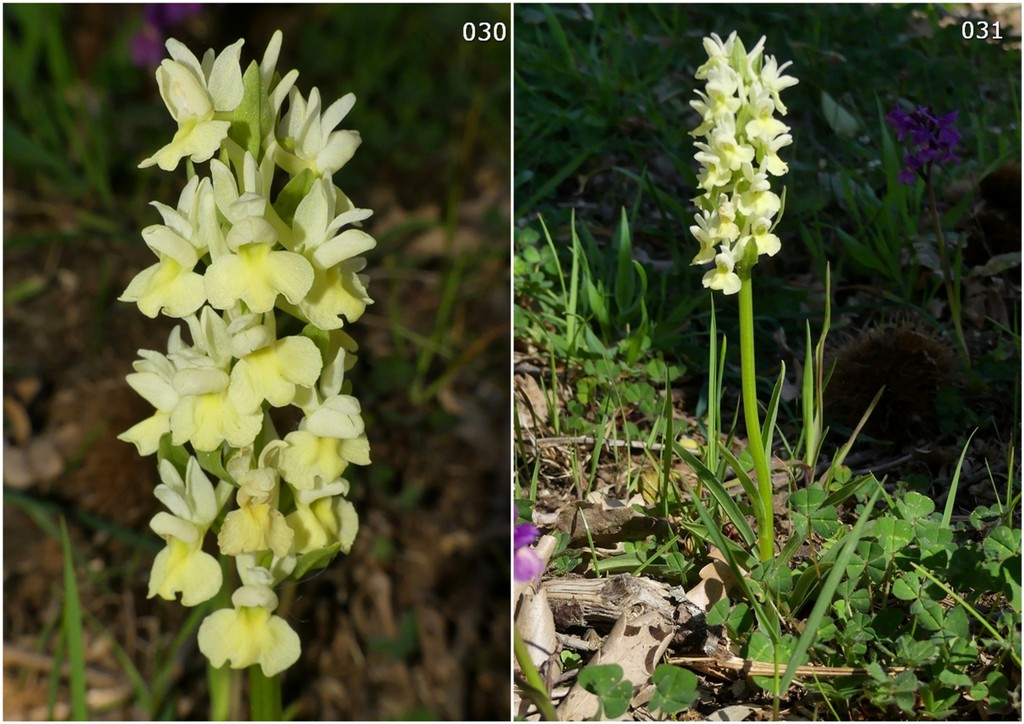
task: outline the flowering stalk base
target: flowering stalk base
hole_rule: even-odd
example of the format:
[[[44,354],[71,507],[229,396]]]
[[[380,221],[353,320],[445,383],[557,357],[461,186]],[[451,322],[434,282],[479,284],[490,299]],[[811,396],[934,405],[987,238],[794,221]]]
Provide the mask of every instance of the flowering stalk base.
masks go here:
[[[762,437],[757,400],[755,352],[754,348],[752,286],[750,275],[745,274],[739,292],[739,314],[742,390],[742,398],[749,448],[756,472],[759,500],[751,500],[758,526],[758,543],[759,557],[762,562],[771,560],[774,555],[774,534],[773,491],[769,465]]]

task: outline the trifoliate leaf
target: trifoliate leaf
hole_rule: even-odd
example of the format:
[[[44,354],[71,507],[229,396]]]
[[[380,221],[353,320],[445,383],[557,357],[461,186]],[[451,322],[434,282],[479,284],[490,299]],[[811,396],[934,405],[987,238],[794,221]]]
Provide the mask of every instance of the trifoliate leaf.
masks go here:
[[[659,710],[666,714],[670,715],[687,709],[697,699],[697,677],[693,672],[679,667],[667,664],[662,664],[657,667],[653,675],[653,679],[656,689],[650,701],[649,708]]]

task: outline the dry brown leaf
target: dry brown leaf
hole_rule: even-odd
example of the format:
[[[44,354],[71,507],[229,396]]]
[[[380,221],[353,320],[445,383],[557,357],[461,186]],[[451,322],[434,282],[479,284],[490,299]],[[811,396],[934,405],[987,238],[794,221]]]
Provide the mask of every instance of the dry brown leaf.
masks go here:
[[[574,502],[563,509],[556,524],[556,528],[570,535],[570,546],[587,546],[592,539],[594,545],[601,547],[609,547],[624,541],[642,540],[653,534],[670,532],[670,526],[666,520],[645,515],[617,501],[610,502],[606,500],[600,503],[586,502]]]
[[[525,429],[541,426],[549,419],[549,410],[546,396],[537,381],[532,376],[518,373],[515,377],[515,388],[516,408],[520,426]]]
[[[664,655],[672,639],[673,623],[658,611],[651,611],[631,620],[629,612],[624,613],[616,623],[601,649],[592,659],[587,668],[599,665],[615,663],[622,667],[623,679],[631,682],[635,690],[646,685],[650,680],[654,670]],[[577,683],[571,688],[569,693],[557,708],[559,719],[563,721],[577,721],[592,718],[598,711],[597,697],[584,689]]]
[[[713,605],[724,598],[735,588],[736,584],[732,571],[720,550],[713,548],[709,554],[710,562],[703,567],[699,573],[700,582],[686,593],[687,598],[692,602],[702,607],[706,613]]]
[[[538,592],[524,594],[521,599],[515,623],[516,627],[529,649],[531,660],[541,670],[552,656],[556,655],[558,647],[554,621],[546,592],[543,588]]]

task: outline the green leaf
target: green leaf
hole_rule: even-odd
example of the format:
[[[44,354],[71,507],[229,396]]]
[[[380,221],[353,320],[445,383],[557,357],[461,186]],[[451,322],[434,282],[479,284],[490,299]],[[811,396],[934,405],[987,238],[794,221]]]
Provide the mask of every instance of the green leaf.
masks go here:
[[[5,305],[16,304],[32,299],[45,291],[47,286],[47,282],[41,275],[31,274],[25,279],[9,286],[4,289],[3,298]]]
[[[872,543],[869,550],[869,555],[866,564],[866,570],[869,579],[873,584],[878,584],[885,578],[891,561],[884,554],[881,548],[876,543]]]
[[[617,664],[606,664],[602,665],[589,666],[579,673],[578,680],[579,684],[587,691],[599,697],[605,718],[614,719],[622,715],[628,708],[632,695],[632,684],[628,681],[622,681],[623,671],[621,666]]]
[[[943,526],[940,520],[931,517],[924,519],[920,519],[914,523],[915,533],[918,543],[922,550],[932,555],[950,547],[953,537],[953,531],[947,526]]]
[[[623,670],[619,664],[605,664],[587,667],[579,676],[579,684],[590,693],[600,696],[612,689],[622,680]]]
[[[917,694],[920,684],[915,674],[911,671],[904,671],[897,675],[894,684],[893,698],[898,707],[907,713],[911,713],[914,709]]]
[[[222,461],[222,450],[218,448],[214,451],[196,451],[196,456],[201,468],[212,475],[217,479],[227,481],[234,485],[236,484],[232,476],[226,470]]]
[[[791,610],[796,610],[803,606],[813,593],[818,590],[823,579],[832,568],[832,564],[819,562],[819,566],[809,566],[800,573],[788,601]]]
[[[814,513],[821,505],[827,495],[825,491],[819,487],[815,486],[795,491],[791,496],[789,500],[794,513],[795,512],[808,517]]]
[[[259,154],[262,138],[260,133],[261,119],[261,107],[265,97],[258,65],[254,60],[243,75],[243,98],[233,113],[228,136],[233,140],[243,149],[251,153],[256,161],[260,161]]]
[[[822,111],[826,121],[830,127],[837,135],[849,138],[855,137],[859,128],[859,123],[853,115],[833,99],[829,93],[822,91],[821,96],[821,103]]]
[[[824,504],[828,496],[824,489],[814,487],[796,491],[790,498],[794,514],[794,522],[801,533],[809,526],[814,532],[826,539],[833,537],[840,527],[837,511],[834,506]]]
[[[904,634],[897,641],[899,652],[897,658],[900,663],[912,667],[922,667],[932,662],[939,654],[939,647],[932,640],[915,640],[910,635]]]
[[[157,459],[159,461],[166,459],[171,462],[182,476],[184,475],[190,455],[187,449],[183,446],[172,445],[170,432],[161,436],[158,446]]]
[[[341,549],[341,542],[336,542],[327,547],[304,554],[298,557],[295,569],[291,575],[291,579],[299,580],[310,571],[326,567]]]
[[[1009,688],[1009,680],[1004,674],[998,671],[992,671],[986,678],[985,687],[987,690],[986,695],[989,701],[989,705],[994,709],[1001,709],[1009,706],[1009,700],[1007,695]]]
[[[982,547],[989,559],[1001,562],[1021,552],[1020,530],[1014,531],[1006,526],[1001,525],[993,529],[985,539]]]
[[[726,515],[736,528],[746,545],[752,546],[756,540],[756,536],[736,502],[718,479],[716,475],[693,455],[678,443],[673,443],[673,451],[683,459],[698,476],[703,483],[708,486],[709,491],[722,508]],[[729,451],[723,448],[719,451],[733,464],[738,476],[748,495],[756,494],[756,489],[749,477]],[[759,498],[752,498],[750,502],[754,505],[758,504]]]
[[[912,492],[907,493],[896,500],[896,508],[904,520],[913,524],[916,520],[926,517],[936,510],[934,501],[930,498],[917,492]]]
[[[950,609],[945,614],[945,624],[943,634],[949,637],[967,640],[971,638],[968,617],[965,609],[962,606],[958,605]]]
[[[783,686],[787,686],[784,675],[787,669],[787,665],[798,666],[803,663],[806,657],[802,656],[800,661],[796,661],[793,655],[796,645],[796,639],[791,635],[785,635],[779,640],[778,644],[774,644],[768,636],[761,631],[757,631],[751,636],[748,646],[747,657],[757,661],[777,665],[778,677],[772,676],[755,676],[751,677],[755,684],[766,691],[773,694],[783,692]]]
[[[920,699],[928,718],[941,719],[949,719],[953,713],[952,707],[960,699],[960,694],[956,690],[945,687],[939,687],[933,684],[919,690]],[[965,676],[969,684],[971,680]],[[940,682],[943,676],[940,674]]]
[[[725,623],[729,631],[733,636],[734,639],[746,638],[749,633],[753,628],[756,622],[756,618],[753,612],[747,604],[743,603],[739,603],[729,612]],[[728,609],[728,599],[722,599]]]
[[[962,687],[968,687],[972,685],[972,681],[969,676],[964,674],[947,669],[943,669],[939,674],[938,678],[941,682],[951,686]]]
[[[878,544],[881,548],[884,556],[891,561],[895,555],[910,543],[914,538],[914,530],[911,523],[888,516],[877,519],[873,531],[877,537]]]
[[[295,212],[299,204],[309,192],[315,180],[313,172],[309,169],[304,169],[299,175],[292,178],[281,191],[274,203],[273,207],[284,222],[290,226],[293,222]]]
[[[884,263],[871,248],[843,229],[836,227],[835,231],[841,242],[844,250],[857,262],[870,270],[875,271],[887,276],[889,271]]]
[[[888,680],[888,676],[885,671],[878,662],[871,661],[866,667],[867,672],[872,679],[877,682],[884,682]]]
[[[944,610],[938,602],[928,599],[919,599],[911,605],[911,612],[917,616],[918,623],[923,627],[929,630],[938,631],[943,628],[944,614]]]
[[[577,653],[569,649],[564,649],[560,652],[559,657],[563,672],[581,668],[582,664],[582,657]]]
[[[867,565],[866,561],[858,551],[850,555],[846,570],[848,579],[852,584],[858,581],[864,572]]]
[[[697,677],[692,671],[668,664],[662,664],[657,667],[653,675],[653,681],[656,687],[649,704],[649,709],[662,711],[665,715],[672,715],[689,708],[698,696],[697,687],[698,682]]]
[[[633,306],[635,287],[631,237],[625,208],[621,209],[619,228],[613,239],[613,245],[617,251],[616,275],[614,292],[617,308],[620,313],[627,312]]]
[[[774,433],[776,426],[778,407],[781,396],[782,388],[785,381],[785,373],[786,369],[785,362],[780,362],[781,368],[767,407],[766,408],[764,421],[762,427],[762,439],[764,446],[765,458],[771,461]]]
[[[900,600],[907,601],[913,601],[919,599],[922,589],[922,582],[919,576],[913,573],[908,573],[901,576],[894,581],[891,592],[893,596]]]
[[[61,543],[63,554],[64,603],[61,624],[61,633],[66,644],[70,674],[70,694],[73,719],[81,721],[88,718],[86,699],[86,676],[82,611],[75,572],[71,545],[65,521],[61,517]]]
[[[609,328],[611,320],[609,308],[605,300],[605,295],[603,289],[603,283],[599,281],[596,286],[588,276],[584,281],[584,291],[589,310],[595,319],[602,328]]]
[[[842,474],[838,471],[834,478],[835,482],[840,484],[841,487],[830,493],[827,498],[823,501],[822,506],[834,506],[843,502],[852,496],[874,478],[870,475],[862,475],[844,484],[841,474],[848,481],[850,477],[850,470],[844,466]]]

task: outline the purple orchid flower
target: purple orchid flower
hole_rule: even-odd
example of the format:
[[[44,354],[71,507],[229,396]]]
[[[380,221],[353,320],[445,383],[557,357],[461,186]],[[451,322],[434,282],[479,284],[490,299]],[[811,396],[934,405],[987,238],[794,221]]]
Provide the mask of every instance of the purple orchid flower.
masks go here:
[[[150,4],[142,7],[143,26],[130,40],[131,61],[139,68],[156,68],[165,56],[164,45],[169,31],[202,9],[202,3],[173,3],[169,4]]]
[[[537,552],[530,547],[539,534],[539,530],[533,525],[529,523],[514,525],[514,558],[513,565],[514,581],[523,582],[538,579],[543,571],[544,565]],[[516,518],[516,514],[513,510],[513,523]]]
[[[959,163],[959,159],[953,150],[961,138],[954,125],[959,111],[954,111],[940,117],[932,113],[931,109],[920,106],[909,112],[897,108],[887,114],[885,119],[896,131],[898,140],[905,145],[906,151],[903,157],[904,167],[897,178],[901,183],[912,184],[917,177],[925,178],[934,163],[949,164]]]

